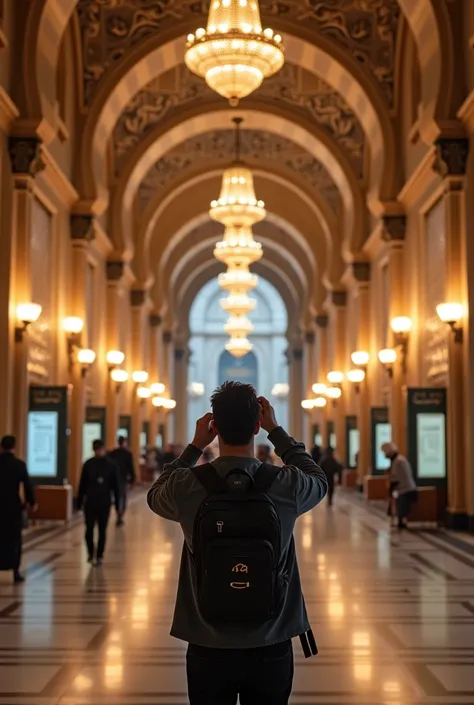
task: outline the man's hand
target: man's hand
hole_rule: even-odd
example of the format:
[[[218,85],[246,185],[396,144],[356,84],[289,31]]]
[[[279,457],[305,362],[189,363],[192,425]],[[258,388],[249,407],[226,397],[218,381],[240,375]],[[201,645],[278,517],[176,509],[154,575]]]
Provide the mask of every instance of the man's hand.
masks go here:
[[[276,419],[274,410],[270,403],[264,396],[257,398],[261,406],[260,418],[260,422],[263,429],[269,433],[276,429],[279,425]]]
[[[215,432],[211,429],[211,422],[213,418],[212,413],[207,413],[197,421],[195,433],[192,445],[201,450],[203,450],[212,443],[216,436]]]

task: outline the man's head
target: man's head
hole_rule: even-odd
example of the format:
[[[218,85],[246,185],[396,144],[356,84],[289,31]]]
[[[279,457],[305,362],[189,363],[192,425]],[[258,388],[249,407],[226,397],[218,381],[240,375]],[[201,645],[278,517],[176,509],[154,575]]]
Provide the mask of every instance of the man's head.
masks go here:
[[[270,446],[269,446],[265,444],[260,444],[259,446],[258,444],[256,456],[258,460],[262,463],[268,462],[270,458],[271,450]]]
[[[384,443],[381,447],[381,450],[385,455],[387,459],[393,459],[398,453],[398,448],[395,443],[390,442],[386,442],[388,443]]]
[[[121,448],[126,448],[127,446],[127,438],[123,436],[119,436],[118,439],[118,446]]]
[[[260,431],[260,404],[253,386],[238,382],[228,381],[216,389],[211,398],[211,405],[213,416],[212,426],[219,438],[225,445],[238,447],[247,446],[252,442],[254,436]]]
[[[105,445],[103,441],[99,439],[97,439],[93,441],[93,451],[96,457],[101,457],[105,456]]]
[[[0,445],[3,452],[13,452],[15,449],[16,443],[16,439],[14,436],[10,435],[5,435],[1,440]]]
[[[333,457],[334,455],[334,449],[332,446],[328,446],[326,449],[326,456],[329,457]]]

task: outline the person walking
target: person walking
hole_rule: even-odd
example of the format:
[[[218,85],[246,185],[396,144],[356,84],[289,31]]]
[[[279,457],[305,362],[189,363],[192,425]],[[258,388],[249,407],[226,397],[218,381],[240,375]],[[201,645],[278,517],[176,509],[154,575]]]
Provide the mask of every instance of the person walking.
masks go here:
[[[388,442],[381,445],[381,450],[391,462],[390,471],[390,487],[396,500],[396,506],[398,521],[398,529],[402,530],[407,528],[408,517],[412,507],[418,501],[418,491],[411,466],[407,458],[399,453],[398,448],[394,442]]]
[[[116,505],[117,519],[116,525],[121,527],[124,523],[124,517],[127,506],[127,502],[128,486],[134,486],[136,479],[133,456],[128,447],[126,438],[121,435],[118,439],[118,447],[111,451],[109,454],[110,459],[115,463],[118,468],[118,475],[120,486],[120,504]]]
[[[12,570],[15,585],[24,582],[24,578],[20,571],[22,548],[23,513],[24,507],[20,492],[22,487],[26,503],[32,510],[36,511],[35,493],[27,469],[26,464],[15,455],[16,440],[14,436],[8,435],[2,438],[0,442],[0,570]]]
[[[112,494],[114,497],[116,506],[120,506],[121,492],[118,467],[106,454],[104,443],[100,440],[94,440],[93,445],[94,456],[85,462],[82,471],[79,487],[77,503],[78,510],[84,508],[84,512],[86,528],[85,539],[88,552],[88,562],[93,563],[95,558],[98,566],[102,564],[106,542],[106,535],[110,512]],[[98,528],[98,543],[96,552],[94,541],[94,532],[96,524]]]
[[[309,625],[299,577],[293,532],[297,517],[315,507],[327,493],[327,482],[324,473],[313,461],[303,445],[291,438],[277,422],[273,408],[264,397],[258,398],[253,386],[227,381],[211,397],[212,411],[197,421],[194,439],[177,460],[168,465],[148,493],[148,506],[159,516],[180,523],[185,537],[181,563],[176,604],[171,635],[189,643],[187,654],[187,674],[190,705],[236,705],[239,695],[241,705],[287,705],[292,688],[293,674],[292,638],[299,635],[306,657],[316,653],[317,647]],[[261,428],[269,433],[269,440],[285,464],[283,468],[262,464],[255,458],[254,438]],[[194,467],[204,449],[212,442],[217,434],[220,454],[211,464]]]
[[[328,483],[328,506],[332,507],[336,481],[336,477],[339,485],[342,481],[343,465],[336,459],[334,449],[330,446],[328,446],[320,463],[320,466],[323,470],[326,476]]]

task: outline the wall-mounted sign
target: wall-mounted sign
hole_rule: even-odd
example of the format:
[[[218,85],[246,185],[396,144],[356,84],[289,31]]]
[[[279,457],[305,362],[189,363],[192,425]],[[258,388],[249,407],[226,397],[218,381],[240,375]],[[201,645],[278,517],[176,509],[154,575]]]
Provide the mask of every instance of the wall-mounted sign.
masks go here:
[[[82,461],[84,462],[93,455],[92,443],[96,440],[102,440],[104,443],[106,439],[106,411],[105,407],[101,407],[87,406],[85,420],[83,426],[82,449]]]
[[[446,431],[446,390],[442,388],[410,388],[407,393],[408,441],[408,455],[418,484],[445,484],[447,472]]]
[[[30,475],[37,484],[63,484],[67,479],[67,436],[68,432],[67,417],[68,392],[67,387],[49,387],[31,386],[29,393],[29,408],[27,424],[27,464]]]
[[[388,416],[388,409],[385,407],[371,407],[371,460],[372,474],[383,474],[390,466],[390,460],[386,458],[384,454],[381,450],[381,446],[385,443],[391,441],[392,437],[391,425]]]
[[[355,415],[346,416],[346,464],[347,468],[354,469],[357,467],[357,457],[360,447],[360,434],[357,425],[357,418]]]

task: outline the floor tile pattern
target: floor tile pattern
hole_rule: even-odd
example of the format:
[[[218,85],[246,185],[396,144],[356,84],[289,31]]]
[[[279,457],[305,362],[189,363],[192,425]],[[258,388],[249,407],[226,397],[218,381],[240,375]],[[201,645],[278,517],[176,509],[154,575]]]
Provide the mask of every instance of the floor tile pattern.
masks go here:
[[[472,705],[474,700],[474,553],[436,532],[392,533],[385,518],[349,495],[340,495],[332,511],[325,504],[300,519],[297,531],[298,554],[309,612],[320,650],[318,658],[305,661],[295,642],[296,672],[292,705]],[[0,573],[0,705],[183,705],[187,704],[184,664],[185,645],[168,636],[174,600],[182,539],[178,526],[159,520],[146,508],[144,492],[138,492],[132,501],[125,528],[117,530],[111,522],[106,562],[102,568],[92,568],[86,563],[81,519],[76,519],[68,527],[43,527],[26,532],[24,566],[28,580],[23,587],[13,587],[9,574]]]

